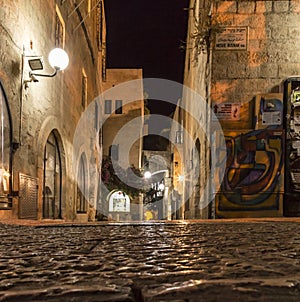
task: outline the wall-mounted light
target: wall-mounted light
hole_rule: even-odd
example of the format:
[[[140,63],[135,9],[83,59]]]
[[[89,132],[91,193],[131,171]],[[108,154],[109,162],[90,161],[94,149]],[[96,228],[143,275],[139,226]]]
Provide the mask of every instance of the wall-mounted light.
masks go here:
[[[165,173],[169,171],[168,169],[162,169],[164,170],[159,170],[152,173],[150,171],[146,171],[144,174],[144,178],[149,179],[153,176],[160,173]]]
[[[30,79],[24,81],[24,82],[26,86],[28,82],[38,82],[37,78],[35,77],[53,77],[58,73],[56,72],[64,70],[67,67],[69,63],[69,59],[68,55],[63,49],[59,48],[53,48],[55,49],[51,50],[48,56],[48,60],[50,65],[54,70],[53,73],[49,74],[41,74],[32,72],[32,71],[41,70],[43,69],[43,66],[42,57],[35,57],[28,59],[28,63],[31,70],[29,74]]]
[[[50,52],[48,57],[49,63],[50,65],[58,71],[59,70],[63,70],[67,67],[69,63],[69,59],[68,55],[64,50],[59,48],[55,48]]]
[[[28,62],[31,70],[42,70],[43,68],[43,66],[42,57],[37,58],[29,59]]]

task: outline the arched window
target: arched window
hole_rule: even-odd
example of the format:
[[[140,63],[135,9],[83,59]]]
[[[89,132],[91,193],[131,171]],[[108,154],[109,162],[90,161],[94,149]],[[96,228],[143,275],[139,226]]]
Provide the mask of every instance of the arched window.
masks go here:
[[[86,213],[87,211],[87,203],[86,199],[87,191],[87,183],[86,168],[85,164],[84,157],[82,154],[80,160],[79,164],[77,180],[77,200],[76,207],[77,213]]]
[[[0,137],[1,143],[0,141],[1,146],[0,163],[0,207],[3,206],[7,207],[9,205],[8,195],[10,191],[11,183],[11,179],[10,174],[11,176],[12,162],[12,151],[11,147],[12,143],[12,130],[11,117],[5,92],[0,81]]]
[[[48,218],[53,219],[62,218],[61,192],[62,188],[62,171],[61,156],[58,143],[57,138],[53,130],[48,137],[44,151],[44,171],[43,194],[43,218]]]

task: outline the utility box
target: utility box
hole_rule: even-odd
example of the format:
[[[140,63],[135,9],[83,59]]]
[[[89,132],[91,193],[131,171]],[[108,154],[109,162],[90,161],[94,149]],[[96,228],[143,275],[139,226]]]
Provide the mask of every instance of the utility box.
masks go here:
[[[291,77],[285,80],[284,85],[284,92],[285,114],[286,118],[284,121],[284,127],[286,130],[286,145],[285,168],[285,189],[284,212],[284,216],[300,216],[300,76],[296,77]]]

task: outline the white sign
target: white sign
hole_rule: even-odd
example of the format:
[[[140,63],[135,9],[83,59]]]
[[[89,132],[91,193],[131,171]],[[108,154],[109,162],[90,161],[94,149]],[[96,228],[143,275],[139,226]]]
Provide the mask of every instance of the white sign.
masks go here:
[[[130,199],[128,195],[121,191],[113,191],[109,194],[108,198],[109,204],[109,212],[130,212]]]
[[[247,27],[226,27],[222,32],[218,33],[216,33],[215,48],[217,50],[246,50],[247,48],[247,41],[248,31]]]
[[[263,112],[262,117],[262,124],[267,125],[281,125],[281,120],[282,122],[281,116],[281,112],[279,111],[275,111],[273,112]]]
[[[232,103],[223,103],[221,104],[217,104],[213,105],[213,111],[216,117],[220,120],[233,120],[237,121],[240,120],[240,104]]]

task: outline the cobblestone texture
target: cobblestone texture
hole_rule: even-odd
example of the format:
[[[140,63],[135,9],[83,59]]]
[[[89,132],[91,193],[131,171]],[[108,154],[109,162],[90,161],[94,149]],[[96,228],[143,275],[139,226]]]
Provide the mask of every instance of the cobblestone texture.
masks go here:
[[[112,224],[92,226],[49,226],[45,227],[19,226],[0,224],[1,243],[0,248],[0,301],[146,301],[171,301],[175,302],[222,301],[300,301],[300,222],[270,222],[217,222],[178,224]]]

